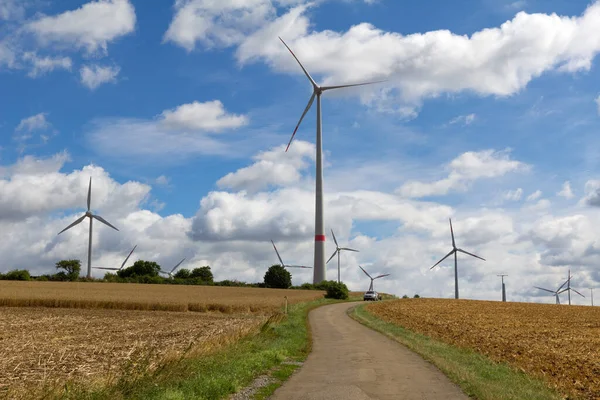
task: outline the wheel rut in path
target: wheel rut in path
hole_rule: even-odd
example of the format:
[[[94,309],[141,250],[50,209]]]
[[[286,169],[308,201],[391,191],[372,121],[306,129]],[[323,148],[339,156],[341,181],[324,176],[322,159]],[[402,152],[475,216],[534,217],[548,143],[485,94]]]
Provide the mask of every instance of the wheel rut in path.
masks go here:
[[[303,366],[270,397],[271,400],[365,400],[369,399],[436,400],[466,400],[470,399],[462,391],[434,366],[403,346],[389,338],[356,322],[347,315],[347,310],[359,303],[341,303],[320,307],[310,312],[309,317],[313,340],[312,351]]]

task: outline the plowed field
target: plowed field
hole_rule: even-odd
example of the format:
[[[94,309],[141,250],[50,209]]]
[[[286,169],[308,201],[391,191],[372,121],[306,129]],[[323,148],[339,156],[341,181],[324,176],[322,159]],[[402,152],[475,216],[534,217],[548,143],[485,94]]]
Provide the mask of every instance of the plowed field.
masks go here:
[[[600,399],[600,307],[592,307],[542,304],[435,299],[404,299],[393,301],[375,303],[366,307],[368,311],[384,320],[451,344],[475,350],[499,362],[506,362],[528,374],[542,378],[561,393],[583,399]]]

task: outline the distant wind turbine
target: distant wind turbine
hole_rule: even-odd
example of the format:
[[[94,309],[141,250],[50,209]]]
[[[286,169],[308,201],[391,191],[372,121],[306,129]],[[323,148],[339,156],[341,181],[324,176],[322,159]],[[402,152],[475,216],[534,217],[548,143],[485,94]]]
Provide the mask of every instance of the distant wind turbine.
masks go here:
[[[391,275],[389,274],[384,274],[373,277],[364,269],[359,265],[359,267],[371,280],[369,288],[368,292],[369,291],[373,291],[373,281],[380,278]]]
[[[443,261],[448,257],[454,253],[454,264],[455,286],[455,299],[459,299],[458,279],[457,258],[457,253],[460,252],[471,256],[485,261],[485,259],[481,257],[456,247],[451,220],[449,218],[452,239],[452,243],[453,249],[445,256],[439,261],[429,269],[432,269]]]
[[[180,262],[175,265],[171,271],[165,271],[161,270],[158,272],[165,274],[169,276],[169,278],[173,278],[173,274],[176,269],[182,264],[185,259],[185,258],[180,261]]]
[[[311,267],[300,265],[292,265],[284,264],[280,255],[273,241],[271,239],[272,244],[274,248],[278,258],[281,264],[280,265],[285,268],[301,268],[310,269]]]
[[[561,293],[566,291],[567,293],[568,291],[568,304],[571,305],[571,293],[569,292],[573,291],[581,296],[585,298],[585,296],[581,294],[581,293],[571,287],[571,285],[570,285],[572,277],[570,273],[570,269],[569,268],[568,273],[567,288],[564,289]]]
[[[337,241],[334,233],[331,229],[332,234],[336,247],[336,249],[330,258],[326,263],[328,263],[337,253],[338,269],[338,283],[340,283],[340,255],[341,251],[346,251],[359,252],[359,251],[354,249],[348,248],[340,248]]]
[[[93,214],[90,209],[91,205],[91,189],[92,179],[90,176],[88,193],[87,200],[87,209],[86,213],[64,229],[56,235],[58,235],[76,225],[80,223],[87,217],[90,219],[89,224],[89,232],[88,255],[88,260],[87,277],[91,279],[91,265],[92,243],[92,224],[94,218],[106,225],[118,231],[120,231],[99,215]]]
[[[110,270],[115,271],[119,271],[123,268],[133,252],[134,252],[135,248],[136,250],[137,244],[131,251],[125,259],[119,268],[109,267],[92,267],[95,269]]]
[[[549,289],[539,287],[535,286],[533,287],[553,294],[554,294],[556,300],[556,304],[561,304],[560,301],[559,295],[568,289],[565,289],[561,290],[569,281],[569,279],[567,279],[558,289],[554,291]]]
[[[316,204],[315,211],[315,235],[314,264],[313,283],[317,284],[326,279],[325,256],[325,238],[323,218],[323,182],[322,159],[322,127],[321,104],[321,97],[322,93],[328,90],[367,85],[382,82],[378,81],[353,84],[330,86],[319,86],[311,76],[287,44],[279,37],[281,41],[297,62],[313,87],[313,93],[309,100],[307,105],[296,126],[286,148],[286,153],[303,119],[311,107],[316,97],[317,101],[316,120],[317,118],[316,133],[316,183],[315,200]]]

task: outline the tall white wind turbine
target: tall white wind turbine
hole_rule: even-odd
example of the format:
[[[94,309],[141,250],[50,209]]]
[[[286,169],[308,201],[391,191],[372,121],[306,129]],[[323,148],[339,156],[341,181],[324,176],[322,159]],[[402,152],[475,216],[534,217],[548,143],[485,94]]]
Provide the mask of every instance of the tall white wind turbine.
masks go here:
[[[136,249],[137,245],[135,245],[123,262],[119,268],[111,267],[92,267],[95,269],[108,270],[115,271],[119,271],[123,268],[134,251]]]
[[[373,281],[380,278],[391,275],[389,274],[384,274],[373,277],[365,270],[359,265],[359,267],[371,280],[369,288],[368,292],[369,291],[373,291]]]
[[[338,283],[340,283],[340,255],[341,251],[346,251],[359,252],[359,251],[354,249],[348,248],[343,248],[339,247],[339,246],[334,233],[331,229],[332,234],[336,247],[336,249],[332,255],[327,261],[326,263],[328,263],[337,253],[338,269]]]
[[[120,231],[112,225],[102,217],[91,212],[91,189],[92,179],[90,176],[88,193],[87,200],[87,209],[86,213],[64,229],[56,235],[58,235],[67,230],[80,223],[87,217],[89,218],[89,234],[88,253],[88,257],[87,278],[91,278],[91,264],[92,242],[92,227],[94,218],[106,225],[118,231]]]
[[[281,41],[289,51],[297,62],[313,87],[313,93],[299,121],[294,130],[286,149],[287,151],[303,119],[312,105],[316,97],[317,101],[316,120],[317,120],[316,131],[316,189],[315,193],[316,197],[315,218],[315,235],[314,264],[313,283],[316,284],[326,279],[325,256],[325,238],[323,218],[323,182],[322,159],[322,128],[321,105],[321,96],[323,92],[330,90],[378,83],[384,81],[378,81],[361,83],[344,85],[328,86],[319,86],[314,80],[287,44],[279,37]]]
[[[450,223],[450,227],[452,239],[452,243],[453,249],[445,256],[429,269],[432,269],[439,264],[448,257],[454,253],[454,264],[455,286],[455,299],[459,299],[458,279],[457,260],[457,253],[460,252],[485,261],[485,259],[481,257],[456,247],[451,220],[449,218]]]

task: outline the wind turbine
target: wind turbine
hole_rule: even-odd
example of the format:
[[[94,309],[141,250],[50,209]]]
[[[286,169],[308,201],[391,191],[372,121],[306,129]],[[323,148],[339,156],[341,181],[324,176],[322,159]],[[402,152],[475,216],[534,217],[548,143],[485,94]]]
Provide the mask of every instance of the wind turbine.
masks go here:
[[[160,270],[159,272],[165,274],[166,274],[170,277],[168,278],[173,278],[173,272],[182,264],[185,259],[185,258],[180,261],[180,262],[175,265],[171,271],[164,271]]]
[[[330,258],[326,263],[328,263],[337,253],[338,269],[338,283],[340,283],[340,255],[341,251],[349,251],[358,252],[360,251],[349,248],[340,248],[337,241],[334,233],[331,229],[332,234],[336,247],[336,249]]]
[[[280,255],[273,241],[271,239],[271,241],[282,267],[287,268],[301,268],[310,269],[311,267],[299,265],[290,265],[284,264]]]
[[[373,281],[380,278],[391,275],[389,274],[385,274],[379,275],[373,278],[368,272],[359,265],[359,267],[371,280],[369,288],[368,292],[369,291],[373,291]]]
[[[432,269],[439,264],[448,257],[453,254],[454,254],[455,290],[455,299],[459,299],[458,279],[457,258],[457,253],[460,252],[485,261],[485,259],[476,255],[456,247],[454,238],[452,225],[451,220],[449,217],[452,240],[453,249],[445,256],[439,261],[429,269]]]
[[[325,238],[323,218],[323,182],[322,159],[322,127],[321,104],[321,96],[324,91],[337,89],[372,84],[384,81],[366,82],[362,83],[331,86],[319,86],[307,71],[288,45],[279,36],[279,38],[297,62],[313,87],[313,92],[303,113],[299,121],[294,130],[286,149],[286,153],[303,119],[312,105],[316,97],[317,101],[316,120],[317,118],[316,131],[316,165],[315,218],[315,235],[314,264],[313,283],[317,284],[326,279],[325,256]]]
[[[562,290],[561,290],[564,286],[566,284],[570,281],[569,280],[568,278],[556,291],[535,286],[533,287],[535,288],[549,292],[554,294],[556,299],[556,304],[561,304],[560,301],[559,294],[563,293],[566,289]]]
[[[135,248],[136,250],[137,244],[131,251],[125,259],[119,268],[109,267],[94,267],[95,269],[110,270],[115,271],[119,271],[123,268],[133,252],[134,252]]]
[[[92,179],[90,176],[88,193],[87,200],[87,209],[86,213],[64,229],[56,235],[58,235],[76,225],[80,223],[87,217],[89,218],[89,232],[88,255],[88,261],[87,278],[91,278],[91,264],[92,242],[92,224],[94,218],[108,226],[118,231],[120,231],[100,216],[92,213],[90,209],[91,205],[91,189]]]
[[[581,296],[585,298],[585,296],[581,294],[581,293],[574,289],[570,286],[570,282],[572,277],[570,273],[570,269],[569,268],[568,273],[567,288],[566,288],[560,293],[567,291],[568,293],[568,301],[570,306],[571,304],[571,293],[569,292],[573,291]]]
[[[505,276],[509,276],[506,274],[501,274],[496,276],[501,277],[502,281],[502,302],[506,302],[506,298],[505,285],[503,279]]]

